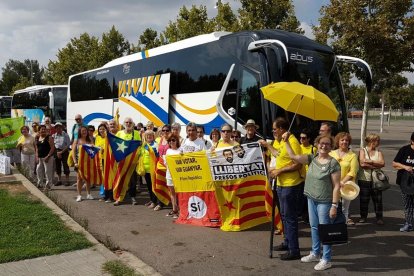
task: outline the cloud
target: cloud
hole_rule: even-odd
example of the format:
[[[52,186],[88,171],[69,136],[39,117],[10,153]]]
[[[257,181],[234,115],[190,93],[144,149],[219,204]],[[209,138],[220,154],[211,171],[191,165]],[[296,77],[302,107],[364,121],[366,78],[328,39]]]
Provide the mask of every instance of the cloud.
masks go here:
[[[305,34],[304,35],[309,38],[313,40],[315,39],[315,37],[313,33],[312,28],[309,24],[305,22],[301,22],[300,27],[301,28],[305,31]]]

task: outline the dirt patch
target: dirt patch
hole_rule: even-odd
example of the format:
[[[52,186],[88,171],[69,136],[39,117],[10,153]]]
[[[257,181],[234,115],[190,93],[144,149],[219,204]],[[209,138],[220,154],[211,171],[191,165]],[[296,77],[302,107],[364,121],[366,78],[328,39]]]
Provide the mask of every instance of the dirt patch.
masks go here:
[[[28,198],[33,200],[37,200],[37,197],[36,197],[29,192],[23,185],[18,183],[13,184],[9,184],[3,183],[0,185],[0,189],[6,190],[12,195],[18,195],[25,194]]]

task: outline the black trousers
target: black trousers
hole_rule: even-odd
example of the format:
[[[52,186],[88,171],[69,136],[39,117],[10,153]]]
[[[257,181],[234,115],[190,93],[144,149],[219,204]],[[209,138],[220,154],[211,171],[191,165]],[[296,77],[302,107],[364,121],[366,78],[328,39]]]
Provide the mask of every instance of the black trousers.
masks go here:
[[[62,171],[62,165],[63,167],[63,171],[65,175],[69,175],[70,174],[70,170],[67,162],[69,153],[70,152],[66,151],[62,153],[62,157],[60,158],[57,157],[57,151],[61,151],[57,149],[54,154],[55,160],[56,173],[59,175],[61,175]]]
[[[382,191],[374,190],[373,187],[372,182],[368,181],[366,181],[358,180],[358,184],[360,187],[360,212],[361,218],[367,218],[368,214],[369,204],[371,197],[373,202],[375,214],[377,219],[382,219],[383,217],[383,212]]]
[[[131,176],[129,183],[128,193],[131,198],[135,198],[137,193],[136,187],[137,185],[138,178],[138,174],[134,171]]]
[[[155,204],[160,204],[161,206],[161,203],[154,193],[152,189],[152,182],[150,173],[146,173],[145,176],[146,183],[147,187],[151,202]]]

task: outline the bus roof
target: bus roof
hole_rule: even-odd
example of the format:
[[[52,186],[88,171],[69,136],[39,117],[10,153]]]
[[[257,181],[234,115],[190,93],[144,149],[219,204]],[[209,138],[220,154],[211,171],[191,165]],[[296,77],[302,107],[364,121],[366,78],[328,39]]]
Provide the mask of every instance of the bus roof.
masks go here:
[[[59,87],[68,88],[68,85],[34,85],[36,86],[31,86],[20,90],[16,90],[14,93],[14,94],[18,93],[22,93],[26,92],[31,91],[42,89],[49,88],[57,88]]]
[[[191,47],[210,42],[218,40],[221,37],[225,35],[232,34],[229,32],[212,32],[214,33],[200,35],[179,41],[161,46],[122,57],[113,60],[104,65],[102,68],[104,68],[126,63],[147,58],[150,57],[159,55]]]

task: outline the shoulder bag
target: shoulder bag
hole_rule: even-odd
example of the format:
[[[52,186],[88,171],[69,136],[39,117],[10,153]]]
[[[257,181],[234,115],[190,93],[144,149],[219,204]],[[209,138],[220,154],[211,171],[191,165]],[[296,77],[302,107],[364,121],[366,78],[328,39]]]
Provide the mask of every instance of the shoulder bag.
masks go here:
[[[403,170],[401,176],[400,185],[401,191],[405,194],[410,195],[414,195],[414,176],[413,174],[408,172],[405,170]]]
[[[384,191],[390,188],[391,186],[389,182],[389,178],[385,173],[385,172],[378,168],[379,169],[372,169],[371,172],[373,189],[376,190],[380,191]],[[371,160],[370,156],[366,148],[363,149],[366,151],[366,152],[369,159]]]

